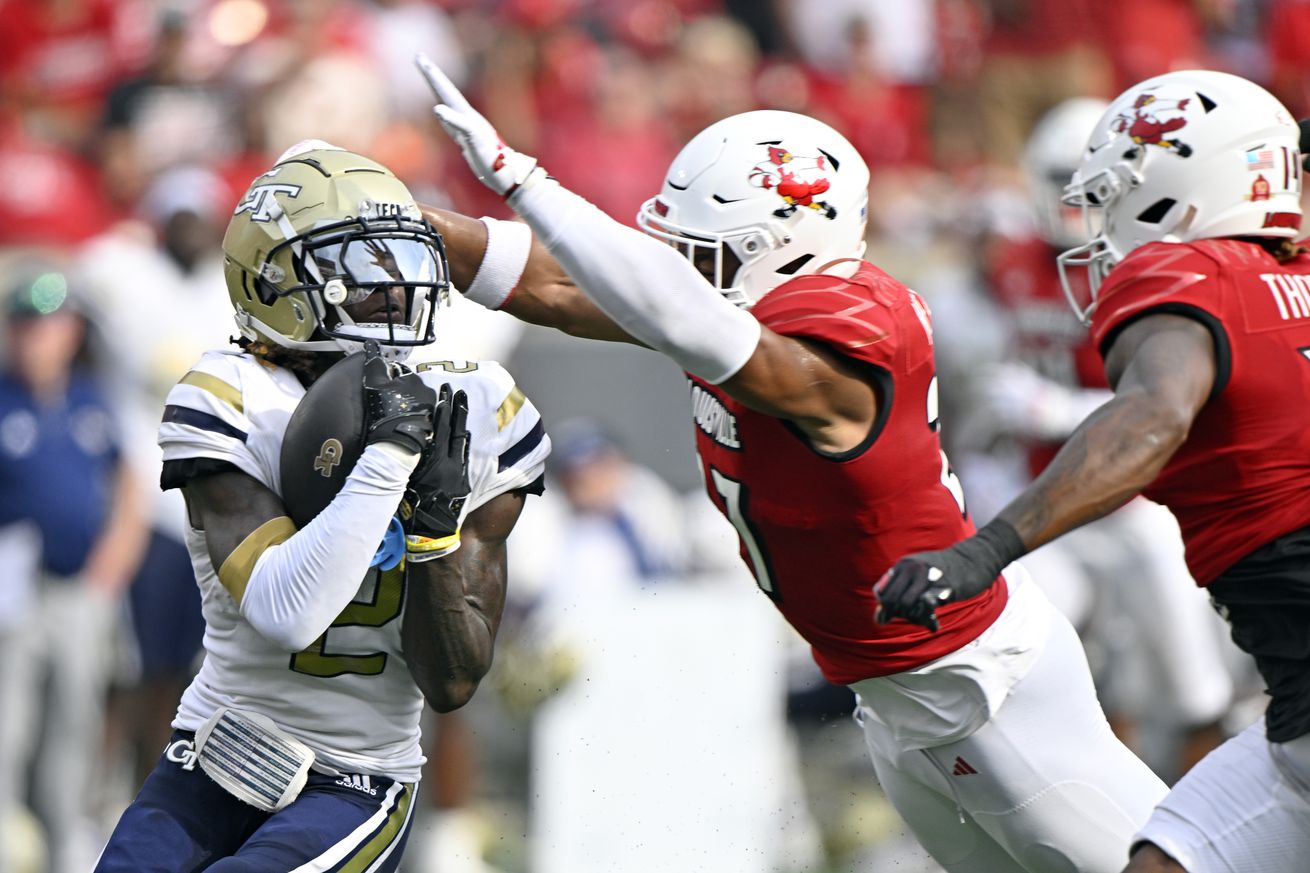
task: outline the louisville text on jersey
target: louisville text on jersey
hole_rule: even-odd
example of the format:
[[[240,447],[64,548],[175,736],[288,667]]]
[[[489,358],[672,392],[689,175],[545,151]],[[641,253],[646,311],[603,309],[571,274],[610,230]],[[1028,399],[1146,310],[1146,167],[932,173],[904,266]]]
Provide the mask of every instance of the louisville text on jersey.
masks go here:
[[[715,442],[729,449],[737,450],[741,448],[738,433],[736,417],[728,411],[719,398],[692,382],[690,386],[693,418],[698,428]]]

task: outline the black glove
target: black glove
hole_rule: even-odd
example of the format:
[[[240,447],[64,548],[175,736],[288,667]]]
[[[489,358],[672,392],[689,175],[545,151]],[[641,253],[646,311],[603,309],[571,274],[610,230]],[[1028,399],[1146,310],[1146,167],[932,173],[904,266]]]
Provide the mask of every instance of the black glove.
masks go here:
[[[422,453],[430,443],[433,431],[432,417],[436,403],[436,394],[418,375],[398,365],[391,366],[382,358],[378,342],[371,340],[365,343],[365,357],[363,385],[366,430],[365,445],[381,442],[390,442],[416,454]]]
[[[935,632],[939,628],[935,610],[939,605],[968,599],[989,588],[1003,568],[1026,552],[1022,540],[1010,524],[997,517],[974,535],[945,550],[918,553],[902,558],[874,585],[874,592],[879,602],[875,620],[880,624],[899,618],[926,627]]]
[[[457,546],[461,511],[471,491],[468,470],[470,436],[467,426],[468,406],[466,394],[462,391],[453,392],[448,384],[442,384],[432,418],[433,436],[410,479],[408,488],[399,513],[407,535],[408,551],[411,560],[422,560],[426,552],[431,557],[447,554]]]

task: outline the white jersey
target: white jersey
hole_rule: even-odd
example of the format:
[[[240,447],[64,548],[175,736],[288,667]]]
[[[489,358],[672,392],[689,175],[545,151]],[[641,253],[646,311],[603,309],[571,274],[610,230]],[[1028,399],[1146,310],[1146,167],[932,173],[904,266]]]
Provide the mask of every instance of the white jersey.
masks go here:
[[[301,653],[289,654],[259,634],[242,616],[237,603],[219,581],[202,532],[188,526],[187,544],[201,591],[206,625],[203,667],[184,694],[173,727],[195,731],[221,705],[260,713],[315,750],[319,763],[344,772],[381,774],[403,781],[417,781],[423,759],[419,746],[419,719],[424,701],[406,666],[400,640],[406,578],[402,568],[368,571],[354,600],[321,638]],[[203,458],[226,461],[280,495],[280,449],[288,420],[306,390],[292,373],[240,352],[207,352],[169,394],[159,440],[166,462]],[[495,362],[437,362],[420,365],[424,380],[437,390],[443,382],[468,394],[470,444],[469,477],[472,488],[463,516],[500,494],[532,484],[541,475],[551,445],[540,416],[505,369]]]

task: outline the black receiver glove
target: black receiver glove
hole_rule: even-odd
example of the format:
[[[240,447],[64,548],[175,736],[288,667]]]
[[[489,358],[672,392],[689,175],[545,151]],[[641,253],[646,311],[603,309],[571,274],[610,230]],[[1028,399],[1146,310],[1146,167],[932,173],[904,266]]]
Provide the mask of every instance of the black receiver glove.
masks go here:
[[[879,602],[875,620],[883,624],[898,618],[938,631],[936,608],[941,605],[971,598],[991,586],[1003,568],[1027,551],[1015,528],[997,517],[973,535],[945,550],[917,553],[902,558],[874,585],[874,592]]]
[[[461,511],[471,491],[468,469],[470,436],[467,426],[468,406],[465,391],[452,392],[449,384],[442,384],[432,418],[433,436],[410,480],[400,512],[407,536],[407,556],[410,561],[420,561],[442,556],[458,548]]]
[[[421,454],[431,442],[436,394],[418,375],[398,365],[390,365],[382,358],[378,342],[371,340],[365,343],[365,358],[363,382],[366,431],[365,443],[390,442],[416,454]]]

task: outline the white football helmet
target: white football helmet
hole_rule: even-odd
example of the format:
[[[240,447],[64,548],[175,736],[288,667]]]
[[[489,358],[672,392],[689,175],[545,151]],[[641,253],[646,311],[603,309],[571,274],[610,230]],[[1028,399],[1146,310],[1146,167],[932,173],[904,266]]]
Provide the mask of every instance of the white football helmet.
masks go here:
[[[1080,165],[1066,191],[1066,203],[1082,207],[1090,242],[1062,253],[1058,259],[1064,288],[1076,313],[1086,322],[1094,308],[1098,289],[1111,268],[1133,250],[1151,241],[1184,242],[1205,238],[1247,236],[1295,238],[1301,225],[1301,161],[1298,126],[1286,108],[1263,88],[1241,77],[1212,71],[1181,71],[1154,77],[1131,87],[1111,103],[1092,133]],[[1087,268],[1091,299],[1079,301],[1070,284],[1069,268]]]
[[[1108,106],[1108,102],[1099,98],[1079,97],[1062,102],[1043,115],[1031,133],[1024,149],[1023,166],[1038,232],[1050,245],[1063,249],[1077,246],[1088,241],[1081,211],[1064,203],[1064,191],[1080,164],[1088,139]]]
[[[674,159],[659,195],[642,204],[636,221],[643,230],[683,251],[730,301],[747,308],[791,276],[815,272],[835,260],[861,257],[865,247],[869,169],[854,147],[832,127],[807,116],[784,111],[764,110],[741,113],[714,123],[692,139]]]

